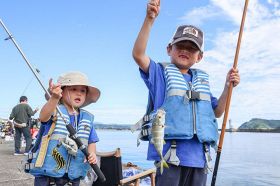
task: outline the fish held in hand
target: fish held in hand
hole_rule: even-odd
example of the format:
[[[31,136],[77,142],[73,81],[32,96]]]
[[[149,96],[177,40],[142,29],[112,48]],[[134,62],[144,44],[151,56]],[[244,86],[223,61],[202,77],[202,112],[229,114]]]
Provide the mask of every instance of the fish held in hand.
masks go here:
[[[162,109],[159,109],[156,115],[152,124],[152,136],[151,143],[154,144],[155,148],[157,152],[160,157],[160,169],[161,175],[163,171],[163,167],[169,168],[168,167],[168,165],[165,160],[162,154],[163,149],[163,145],[165,144],[164,138],[165,116],[166,112]]]

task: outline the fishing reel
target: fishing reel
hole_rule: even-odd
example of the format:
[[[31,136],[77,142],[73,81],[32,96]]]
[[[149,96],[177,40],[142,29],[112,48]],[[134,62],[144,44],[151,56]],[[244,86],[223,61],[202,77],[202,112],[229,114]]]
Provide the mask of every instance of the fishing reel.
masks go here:
[[[59,143],[58,143],[57,147],[60,147],[61,145],[65,147],[67,150],[67,152],[75,157],[76,157],[78,149],[78,147],[75,141],[72,139],[67,135],[67,136],[68,137],[59,139]]]

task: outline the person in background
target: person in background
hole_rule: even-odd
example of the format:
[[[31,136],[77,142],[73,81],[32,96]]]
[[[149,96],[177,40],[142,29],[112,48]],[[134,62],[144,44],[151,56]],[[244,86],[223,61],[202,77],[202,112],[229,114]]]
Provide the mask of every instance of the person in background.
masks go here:
[[[28,104],[28,100],[26,96],[21,96],[19,101],[20,103],[18,104],[13,108],[9,118],[11,120],[13,120],[13,122],[15,130],[15,150],[14,155],[20,155],[25,154],[23,155],[28,155],[28,151],[29,151],[31,146],[32,140],[30,132],[30,127],[29,129],[28,123],[29,119],[40,109],[37,108],[33,111],[31,107]],[[21,146],[21,139],[22,133],[26,142],[26,145],[24,153],[23,154],[20,150]]]

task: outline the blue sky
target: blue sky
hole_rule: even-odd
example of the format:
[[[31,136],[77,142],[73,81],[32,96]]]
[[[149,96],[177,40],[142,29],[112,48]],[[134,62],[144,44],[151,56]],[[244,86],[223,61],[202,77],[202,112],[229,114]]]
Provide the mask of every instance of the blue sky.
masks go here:
[[[62,73],[69,71],[81,71],[88,75],[93,85],[99,88],[102,92],[100,100],[95,104],[91,105],[85,108],[95,114],[95,121],[106,123],[134,123],[145,113],[147,94],[147,90],[139,75],[138,68],[134,62],[131,54],[132,48],[145,16],[147,1],[110,0],[106,1],[68,1],[64,0],[34,1],[9,0],[0,2],[0,17],[13,35],[32,65],[40,70],[40,78],[47,87],[49,77],[56,79]],[[280,31],[280,1],[274,0],[250,0],[238,65],[242,79],[240,84],[233,93],[229,117],[233,119],[233,125],[238,126],[252,118],[280,119],[279,83],[280,77]],[[210,74],[211,88],[214,95],[219,97],[223,89],[226,74],[233,62],[244,0],[229,0],[225,1],[215,0],[208,1],[204,0],[174,0],[170,1],[162,0],[161,5],[161,11],[152,29],[146,53],[153,59],[159,61],[169,61],[166,51],[166,46],[177,26],[183,24],[193,24],[200,27],[205,33],[205,52],[203,61],[194,67],[203,69]],[[0,27],[0,60],[1,64],[0,73],[1,82],[0,101],[0,117],[7,118],[14,105],[18,103],[19,97],[23,94],[29,97],[29,102],[32,107],[41,107],[45,103],[43,91],[11,41],[3,41],[8,36]]]

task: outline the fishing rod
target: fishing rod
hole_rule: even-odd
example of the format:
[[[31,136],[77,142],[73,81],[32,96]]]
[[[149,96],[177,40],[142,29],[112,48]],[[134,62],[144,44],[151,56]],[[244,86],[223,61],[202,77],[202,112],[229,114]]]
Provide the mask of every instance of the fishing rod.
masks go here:
[[[88,160],[89,153],[87,148],[82,142],[78,136],[76,135],[76,131],[70,123],[68,123],[58,106],[56,106],[56,109],[59,114],[63,120],[69,133],[71,139],[72,138],[74,140],[79,148],[83,153],[86,157]],[[50,93],[48,91],[44,86],[42,82],[36,72],[32,66],[29,62],[24,54],[7,28],[4,24],[0,18],[0,23],[8,35],[9,37],[4,40],[10,40],[10,38],[18,50],[28,66],[32,72],[43,89],[48,96],[50,97]],[[106,179],[104,175],[100,169],[97,164],[93,164],[91,163],[90,165],[102,183],[106,181]]]
[[[219,164],[222,148],[224,137],[226,126],[226,122],[227,124],[229,110],[232,92],[233,87],[233,83],[230,83],[228,92],[227,96],[225,112],[220,136],[217,152],[215,163],[215,165],[212,177],[211,186],[215,186],[216,180]],[[236,50],[233,67],[235,70],[237,67],[238,59],[240,48],[241,42],[244,26],[246,16],[248,5],[249,0],[245,0],[245,4],[244,7],[243,12],[240,29],[238,39]]]

